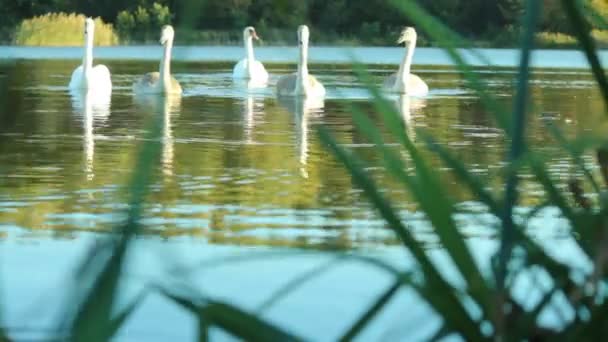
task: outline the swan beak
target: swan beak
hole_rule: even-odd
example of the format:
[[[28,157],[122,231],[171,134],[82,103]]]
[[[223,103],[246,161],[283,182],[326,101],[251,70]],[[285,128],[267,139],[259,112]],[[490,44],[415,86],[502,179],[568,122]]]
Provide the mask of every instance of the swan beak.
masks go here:
[[[259,36],[257,34],[254,30],[251,35],[253,39],[258,40],[260,40]]]
[[[405,37],[400,37],[397,41],[396,43],[399,44],[405,43],[407,40],[406,41]]]

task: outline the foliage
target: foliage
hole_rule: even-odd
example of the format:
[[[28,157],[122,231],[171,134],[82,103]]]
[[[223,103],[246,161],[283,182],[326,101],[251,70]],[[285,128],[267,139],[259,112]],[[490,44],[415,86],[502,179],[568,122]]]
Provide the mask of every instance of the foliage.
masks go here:
[[[158,40],[159,32],[159,28],[163,26],[171,23],[171,14],[168,7],[155,2],[149,10],[144,7],[139,6],[133,11],[124,10],[119,13],[116,19],[116,27],[119,35],[123,41],[127,41],[131,40],[141,42]]]
[[[541,1],[527,1],[520,32],[521,58],[516,80],[513,105],[506,109],[485,91],[489,86],[463,62],[461,51],[454,48],[453,42],[468,43],[417,3],[394,0],[393,4],[432,39],[445,48],[470,88],[482,99],[510,141],[510,149],[505,163],[503,192],[494,193],[444,146],[439,144],[422,129],[415,133],[424,140],[429,152],[436,153],[456,177],[499,222],[500,247],[493,259],[489,270],[482,269],[475,260],[455,219],[456,203],[445,190],[444,182],[437,170],[429,166],[422,150],[413,144],[406,125],[395,109],[373,84],[361,65],[354,68],[360,79],[367,84],[384,125],[391,130],[391,147],[384,142],[376,126],[355,103],[351,106],[357,130],[373,144],[376,152],[382,156],[384,170],[415,198],[463,284],[455,284],[442,274],[420,241],[416,240],[407,222],[402,220],[369,172],[369,167],[353,152],[340,145],[325,128],[319,134],[329,150],[348,170],[354,180],[417,263],[412,273],[391,267],[377,260],[366,260],[393,276],[393,281],[371,306],[347,330],[342,340],[354,340],[403,286],[413,290],[443,319],[432,340],[457,336],[465,340],[594,340],[608,333],[604,320],[608,311],[606,266],[608,247],[608,215],[606,193],[608,186],[608,141],[577,138],[573,141],[566,140],[559,128],[547,123],[547,131],[569,153],[581,176],[572,180],[568,192],[562,191],[551,177],[543,156],[525,139],[526,118],[536,110],[529,107],[530,58],[538,29],[542,26]],[[123,224],[105,241],[93,247],[74,278],[75,302],[66,304],[65,321],[57,326],[69,328],[73,340],[101,341],[110,340],[145,295],[153,290],[189,311],[199,324],[199,340],[207,341],[210,328],[220,328],[243,340],[301,340],[297,336],[231,304],[215,301],[184,285],[172,287],[157,285],[141,293],[122,311],[116,310],[116,300],[121,293],[120,278],[133,239],[140,231],[141,210],[154,175],[152,171],[160,158],[161,115],[150,115],[150,127],[138,158],[128,190],[131,196]],[[529,169],[544,191],[547,201],[533,210],[530,216],[544,208],[557,208],[571,229],[570,237],[589,262],[590,269],[581,269],[550,256],[540,244],[528,235],[526,219],[518,220],[513,211],[518,203],[519,180],[523,168]],[[574,36],[591,65],[591,69],[608,109],[608,85],[585,14],[576,1],[561,0],[560,4]],[[520,298],[514,292],[515,284],[523,278],[532,279],[531,284],[542,294],[537,298]],[[541,318],[545,312],[568,312],[558,326],[544,327]],[[603,186],[583,159],[588,150],[595,151]],[[160,98],[158,107],[163,109],[166,99]],[[343,259],[360,259],[346,254]],[[584,189],[591,189],[593,196],[586,194]],[[315,271],[299,282],[315,276]]]
[[[83,33],[85,16],[80,14],[52,13],[25,20],[17,27],[14,37],[14,42],[19,45],[42,46],[64,46],[66,45],[79,46],[83,44]],[[95,18],[95,28],[94,43],[97,45],[113,45],[118,43],[118,39],[111,24],[104,23],[100,18]]]
[[[291,1],[287,0],[203,0],[189,1],[167,0],[123,0],[100,1],[54,0],[29,1],[21,0],[0,0],[0,8],[4,17],[0,22],[0,27],[12,28],[22,20],[35,16],[60,11],[82,13],[89,16],[99,16],[106,22],[114,23],[122,39],[131,42],[141,42],[156,39],[158,26],[171,22],[180,27],[195,31],[241,31],[245,25],[255,25],[260,33],[273,29],[293,29],[298,25],[304,23],[309,25],[321,40],[329,42],[344,40],[376,45],[393,44],[396,35],[404,25],[415,23],[403,13],[392,9],[390,0],[338,0],[334,1],[316,0]],[[503,32],[519,32],[521,25],[518,19],[523,11],[524,0],[421,0],[422,6],[462,35],[474,40],[497,42],[502,46],[512,46],[516,44],[513,35]],[[539,23],[539,30],[554,33],[573,34],[559,0],[543,0],[544,10]],[[585,0],[586,6],[604,16],[608,15],[608,7],[604,0]],[[597,23],[592,22],[593,28],[602,29]]]

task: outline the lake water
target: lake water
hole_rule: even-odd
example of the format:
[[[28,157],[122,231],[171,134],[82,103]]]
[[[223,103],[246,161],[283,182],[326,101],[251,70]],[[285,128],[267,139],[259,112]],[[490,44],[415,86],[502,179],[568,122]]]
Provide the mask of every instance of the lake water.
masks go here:
[[[138,75],[157,69],[157,47],[101,48],[95,52],[111,70],[114,86],[110,105],[72,96],[66,90],[72,70],[77,66],[80,49],[62,48],[48,49],[0,47],[0,99],[0,231],[3,241],[3,270],[7,299],[8,324],[20,332],[23,317],[41,317],[40,326],[22,330],[28,332],[43,328],[53,314],[31,310],[41,302],[50,307],[58,299],[44,298],[45,282],[60,294],[61,282],[98,233],[110,229],[128,200],[123,187],[127,183],[151,117],[163,117],[161,162],[145,210],[145,235],[139,243],[145,251],[131,263],[135,279],[162,278],[169,259],[178,264],[195,264],[206,258],[281,250],[285,248],[354,250],[387,259],[403,267],[409,265],[396,240],[345,171],[320,143],[315,130],[320,124],[328,127],[339,141],[363,157],[395,206],[433,251],[437,243],[409,195],[398,183],[384,174],[372,145],[353,126],[349,105],[359,105],[389,136],[369,102],[368,92],[353,74],[349,62],[352,55],[365,64],[378,82],[395,70],[403,50],[388,48],[351,49],[313,48],[311,70],[325,85],[329,93],[323,103],[278,101],[273,86],[279,76],[294,71],[294,49],[262,48],[256,52],[271,74],[270,87],[251,90],[230,81],[231,66],[242,52],[237,48],[178,48],[172,71],[184,89],[184,97],[161,106],[132,97],[131,84]],[[391,98],[410,127],[426,129],[496,191],[501,191],[506,141],[502,132],[439,49],[418,49],[412,70],[426,81],[432,91],[426,99]],[[534,110],[527,125],[528,140],[548,155],[552,174],[563,186],[576,169],[547,132],[543,122],[548,120],[562,128],[568,136],[606,134],[602,102],[581,54],[569,51],[538,51],[535,55],[531,89]],[[327,317],[356,317],[382,290],[388,280],[369,271],[346,266],[330,274],[268,314],[268,319],[285,324],[304,337],[329,340],[339,336],[350,320],[318,320],[319,310]],[[210,293],[253,309],[277,286],[329,257],[321,253],[210,270],[201,286]],[[156,298],[132,320],[133,329],[121,335],[124,340],[179,338],[193,336],[193,320]],[[458,219],[482,261],[497,248],[492,222],[472,200],[469,194],[452,181],[448,170],[429,152],[430,162],[445,175],[447,189],[464,213]],[[409,340],[422,338],[436,323],[410,292],[401,299],[407,306],[397,306],[366,337],[407,336]],[[495,66],[475,66],[493,94],[507,106],[512,99],[517,52],[512,50],[479,50]],[[541,187],[524,176],[521,211],[543,201]],[[547,230],[539,223],[536,233],[569,251],[564,227]],[[412,302],[420,307],[410,325],[394,330],[398,318]],[[429,325],[413,337],[411,330],[422,322]],[[169,326],[156,326],[150,322],[160,316]],[[309,302],[311,297],[320,298],[322,308]],[[557,221],[555,213],[547,212],[544,219]]]

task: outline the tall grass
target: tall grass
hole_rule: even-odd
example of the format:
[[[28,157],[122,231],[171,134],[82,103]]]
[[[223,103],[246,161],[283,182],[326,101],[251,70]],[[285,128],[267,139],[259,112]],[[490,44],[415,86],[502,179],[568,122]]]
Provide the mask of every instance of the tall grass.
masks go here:
[[[81,46],[83,43],[83,36],[85,16],[81,14],[50,13],[45,15],[39,16],[22,21],[17,27],[14,34],[14,43],[18,45],[37,46]],[[95,30],[94,41],[95,45],[105,46],[118,44],[118,37],[111,24],[105,23],[99,18],[95,18]]]
[[[327,128],[321,128],[318,133],[329,150],[349,173],[418,264],[413,271],[400,270],[376,260],[344,255],[338,261],[353,258],[376,266],[393,276],[393,282],[359,318],[350,323],[341,340],[348,341],[356,338],[403,286],[412,289],[443,319],[432,340],[454,335],[470,341],[544,340],[594,340],[608,333],[605,318],[608,310],[606,269],[608,265],[608,204],[605,196],[608,186],[608,140],[566,139],[557,126],[547,125],[547,129],[564,150],[568,151],[584,178],[571,180],[570,192],[562,191],[551,177],[542,155],[526,139],[525,118],[535,112],[528,104],[529,96],[530,58],[542,1],[528,1],[521,38],[521,60],[516,81],[516,90],[512,107],[503,106],[487,91],[488,85],[465,63],[460,51],[454,47],[469,44],[415,3],[394,0],[395,8],[406,14],[435,42],[444,47],[471,89],[477,94],[510,140],[510,151],[505,157],[504,190],[494,193],[445,147],[422,129],[416,132],[428,150],[437,155],[456,177],[500,222],[500,247],[493,259],[491,270],[482,270],[474,259],[455,218],[455,204],[445,190],[444,181],[438,171],[430,167],[421,148],[415,146],[401,117],[393,106],[372,82],[364,67],[356,64],[354,70],[373,95],[375,107],[394,141],[398,142],[400,150],[386,146],[374,122],[355,103],[351,106],[357,130],[374,144],[377,153],[382,156],[385,171],[415,198],[454,267],[464,281],[464,285],[455,285],[444,276],[423,247],[377,185],[361,158],[338,143]],[[131,244],[140,229],[141,210],[160,154],[160,115],[154,115],[150,124],[148,142],[143,145],[128,189],[131,195],[125,221],[106,242],[93,247],[74,281],[74,302],[66,305],[64,319],[57,327],[69,327],[71,339],[78,341],[103,341],[111,339],[149,291],[155,291],[189,311],[199,324],[199,341],[208,341],[210,328],[219,328],[245,340],[297,340],[301,338],[242,309],[204,296],[195,289],[169,287],[156,285],[138,296],[120,312],[115,310],[123,267]],[[571,229],[572,238],[592,265],[591,270],[582,271],[551,257],[526,231],[526,220],[514,220],[513,210],[518,204],[519,180],[523,167],[530,171],[545,191],[546,202],[531,212],[547,207],[558,208]],[[588,17],[575,1],[562,0],[568,18],[576,29],[576,38],[592,66],[592,72],[608,106],[608,84],[597,54],[596,46],[586,23]],[[514,284],[518,278],[544,275],[550,280],[539,298],[524,303],[514,295]],[[565,308],[574,314],[558,326],[548,329],[541,324],[541,315],[545,312]],[[583,152],[595,150],[603,185],[582,161]],[[276,295],[282,297],[320,272],[328,270],[326,266],[297,279]],[[584,195],[585,188],[594,189],[595,198]],[[405,154],[412,168],[406,168]]]

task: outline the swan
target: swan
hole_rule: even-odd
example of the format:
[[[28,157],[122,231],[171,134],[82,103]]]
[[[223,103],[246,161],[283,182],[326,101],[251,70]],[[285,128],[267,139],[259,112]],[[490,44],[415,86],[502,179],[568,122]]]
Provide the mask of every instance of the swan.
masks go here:
[[[424,96],[428,94],[428,87],[424,81],[419,77],[410,73],[410,69],[414,52],[416,45],[417,35],[415,29],[411,27],[406,27],[402,32],[397,42],[397,44],[405,43],[407,51],[397,73],[390,76],[385,80],[384,85],[386,91],[413,96]]]
[[[160,63],[159,72],[153,72],[147,73],[137,80],[133,85],[133,90],[135,94],[144,94],[181,95],[182,89],[178,81],[170,74],[171,58],[171,50],[173,45],[174,33],[172,26],[166,25],[162,27],[160,42],[164,47],[164,51]]]
[[[321,97],[325,97],[325,88],[316,78],[308,73],[308,68],[307,64],[308,54],[309,28],[305,25],[301,25],[298,29],[299,57],[297,73],[293,74],[282,76],[277,83],[277,94],[283,96],[298,96]]]
[[[101,93],[111,93],[112,87],[110,72],[108,68],[104,65],[100,64],[93,67],[93,56],[94,34],[95,27],[94,20],[90,18],[86,18],[84,28],[84,52],[82,64],[73,71],[69,85],[69,89],[73,91],[90,90]]]
[[[250,26],[244,29],[243,36],[246,54],[246,58],[241,60],[234,66],[232,75],[233,79],[244,79],[261,83],[267,83],[269,75],[263,64],[255,59],[253,49],[253,39],[260,40],[254,28]]]

